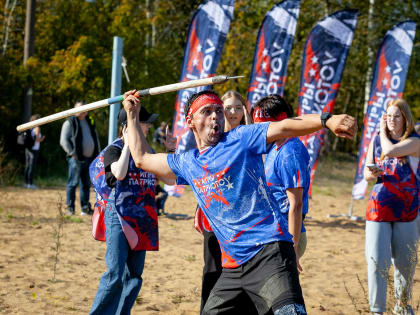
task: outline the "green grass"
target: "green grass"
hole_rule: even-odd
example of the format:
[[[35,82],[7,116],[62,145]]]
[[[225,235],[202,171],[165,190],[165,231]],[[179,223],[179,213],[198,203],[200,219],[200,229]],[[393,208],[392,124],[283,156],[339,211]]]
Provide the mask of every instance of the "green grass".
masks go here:
[[[48,177],[37,177],[34,182],[35,182],[37,186],[42,187],[62,187],[66,186],[67,181],[67,177],[59,176],[50,176]]]
[[[64,217],[66,222],[79,223],[85,222],[84,221],[81,217],[71,216],[66,216]]]
[[[312,193],[329,196],[335,196],[345,194],[351,194],[354,180],[357,161],[355,157],[348,154],[331,152],[330,154],[319,159],[318,166],[316,170],[312,187]]]

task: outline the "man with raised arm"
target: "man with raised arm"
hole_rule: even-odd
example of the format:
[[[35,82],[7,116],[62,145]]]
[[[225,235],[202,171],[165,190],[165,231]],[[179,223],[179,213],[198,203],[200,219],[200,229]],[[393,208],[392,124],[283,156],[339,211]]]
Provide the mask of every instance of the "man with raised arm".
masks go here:
[[[224,117],[222,103],[218,95],[212,91],[205,91],[192,95],[185,108],[187,126],[192,130],[197,144],[197,148],[181,154],[147,154],[147,142],[139,126],[138,113],[141,106],[135,90],[125,92],[123,104],[128,116],[129,147],[136,166],[159,176],[176,179],[179,184],[190,184],[199,204],[217,237],[221,247],[223,272],[211,293],[202,313],[207,314],[234,313],[238,305],[238,300],[248,297],[254,304],[260,315],[272,311],[275,315],[286,314],[306,314],[303,297],[300,286],[292,237],[288,232],[285,220],[275,214],[275,199],[266,184],[262,156],[269,150],[266,145],[280,139],[308,134],[321,129],[324,125],[340,137],[353,138],[358,128],[355,119],[347,115],[323,115],[323,123],[318,115],[311,115],[275,122],[254,125],[240,126],[228,132],[224,132]]]

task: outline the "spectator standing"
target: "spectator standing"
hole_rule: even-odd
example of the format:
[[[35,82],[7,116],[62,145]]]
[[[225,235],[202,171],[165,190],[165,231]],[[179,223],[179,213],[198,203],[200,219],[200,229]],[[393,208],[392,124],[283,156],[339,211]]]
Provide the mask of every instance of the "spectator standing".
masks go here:
[[[166,122],[164,121],[162,121],[160,125],[155,131],[153,137],[153,142],[157,142],[161,144],[161,145],[165,145],[164,143],[166,138],[165,134],[167,126],[168,126]]]
[[[67,154],[68,168],[68,180],[66,190],[66,195],[67,215],[75,215],[75,191],[78,184],[80,184],[80,191],[81,215],[91,215],[93,212],[89,200],[90,185],[89,172],[89,166],[94,157],[100,152],[100,147],[98,135],[95,126],[94,121],[85,111],[67,119],[63,124],[60,137],[60,144]],[[76,108],[85,104],[85,101],[77,101],[74,106]]]
[[[388,103],[386,114],[382,118],[380,124],[380,132],[371,142],[367,153],[364,176],[367,181],[376,180],[368,204],[366,214],[366,258],[368,266],[368,281],[370,310],[375,314],[383,314],[386,310],[386,293],[388,269],[392,260],[395,269],[394,276],[395,296],[397,301],[393,310],[393,314],[409,315],[414,314],[413,308],[409,305],[417,259],[417,251],[418,231],[416,221],[419,209],[418,197],[419,193],[419,185],[418,178],[420,174],[419,162],[420,152],[420,136],[415,132],[413,119],[408,105],[403,99],[395,99]],[[374,163],[383,170],[370,170],[368,165]]]
[[[30,148],[25,148],[25,169],[24,173],[25,179],[25,188],[34,189],[39,188],[33,184],[33,176],[39,154],[40,147],[40,143],[45,140],[45,136],[42,136],[40,127],[39,126],[32,129],[30,135],[34,141],[34,145]],[[30,121],[33,121],[38,119],[41,117],[38,113],[31,116]]]

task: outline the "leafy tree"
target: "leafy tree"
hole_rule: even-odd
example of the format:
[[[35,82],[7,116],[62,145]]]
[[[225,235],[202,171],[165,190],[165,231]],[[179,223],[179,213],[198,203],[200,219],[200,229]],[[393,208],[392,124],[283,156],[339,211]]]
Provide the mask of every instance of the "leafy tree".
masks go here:
[[[72,107],[76,99],[84,99],[89,102],[109,97],[110,89],[113,35],[124,38],[124,53],[131,82],[127,82],[123,77],[122,90],[146,88],[175,82],[179,79],[189,23],[201,1],[169,0],[98,0],[94,1],[74,0],[68,1],[38,0],[35,30],[35,54],[28,60],[27,67],[23,68],[23,48],[25,16],[25,1],[17,1],[11,19],[7,49],[4,55],[0,55],[0,107],[2,128],[0,134],[11,157],[17,159],[20,155],[15,143],[16,135],[15,127],[22,122],[23,88],[31,79],[33,83],[33,111],[44,116]],[[296,34],[288,67],[285,95],[296,109],[303,50],[307,36],[314,25],[320,20],[333,12],[347,8],[355,8],[359,10],[358,22],[352,46],[350,50],[335,108],[336,113],[344,111],[357,117],[360,125],[362,124],[366,74],[369,68],[368,59],[368,46],[375,55],[387,30],[397,23],[409,19],[415,20],[420,25],[420,5],[418,1],[376,0],[372,18],[372,30],[368,29],[369,0],[321,0],[317,1],[302,1]],[[218,69],[218,73],[245,75],[245,79],[230,82],[222,86],[214,86],[221,94],[228,89],[235,89],[245,95],[248,85],[257,33],[266,12],[271,9],[276,1],[248,0],[236,0],[234,16]],[[64,154],[58,144],[62,120],[42,127],[42,131],[47,137],[41,151],[42,175],[54,173],[65,175],[65,166]],[[420,93],[417,86],[420,81],[420,47],[417,36],[414,45],[404,95],[417,119],[420,119]],[[143,98],[143,104],[150,110],[160,114],[160,120],[172,121],[175,98],[175,92],[162,95]],[[108,109],[90,112],[96,121],[103,145],[107,143]],[[338,140],[337,150],[355,154],[358,149],[358,143]],[[11,9],[5,7],[7,0],[0,0],[0,7],[4,9],[0,22],[2,26],[2,48],[4,43],[5,24]]]

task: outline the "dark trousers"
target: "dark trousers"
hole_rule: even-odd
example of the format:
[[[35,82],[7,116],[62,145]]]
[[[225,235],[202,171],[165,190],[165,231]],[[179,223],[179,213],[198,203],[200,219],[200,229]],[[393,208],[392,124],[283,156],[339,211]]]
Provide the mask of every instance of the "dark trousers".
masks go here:
[[[26,148],[25,151],[25,171],[24,169],[25,184],[30,185],[34,184],[33,183],[33,176],[35,168],[39,153],[39,150],[33,150]]]
[[[277,315],[294,314],[306,314],[296,263],[295,255],[292,243],[280,241],[264,245],[262,249],[250,260],[239,267],[230,269],[224,268],[220,277],[210,294],[201,314],[240,314],[240,307],[247,298],[254,305],[257,310],[258,314],[273,314]]]
[[[202,280],[202,284],[201,303],[200,312],[202,312],[205,305],[207,301],[211,291],[215,285],[222,273],[223,268],[221,262],[221,252],[219,244],[214,232],[209,232],[205,230],[203,231],[204,237],[204,241],[203,245],[204,251],[204,263]],[[242,308],[238,310],[238,314],[258,314],[256,309],[251,300],[244,293],[237,306]]]
[[[164,208],[166,200],[168,196],[168,193],[159,185],[157,185],[156,188],[156,195],[158,195],[160,196],[155,198],[156,203],[156,207],[158,214],[159,215],[165,213]]]
[[[80,184],[80,200],[82,209],[87,209],[90,207],[89,200],[90,184],[91,186],[89,175],[89,166],[92,160],[91,158],[84,158],[80,160],[76,160],[72,157],[68,157],[68,180],[66,188],[66,203],[68,208],[74,211],[75,205],[75,191],[78,184]]]
[[[211,291],[219,278],[222,272],[221,259],[221,253],[220,249],[219,244],[215,235],[213,232],[208,232],[204,230],[204,242],[203,246],[204,250],[204,263],[202,280],[202,284],[201,305],[200,311],[202,311]]]

